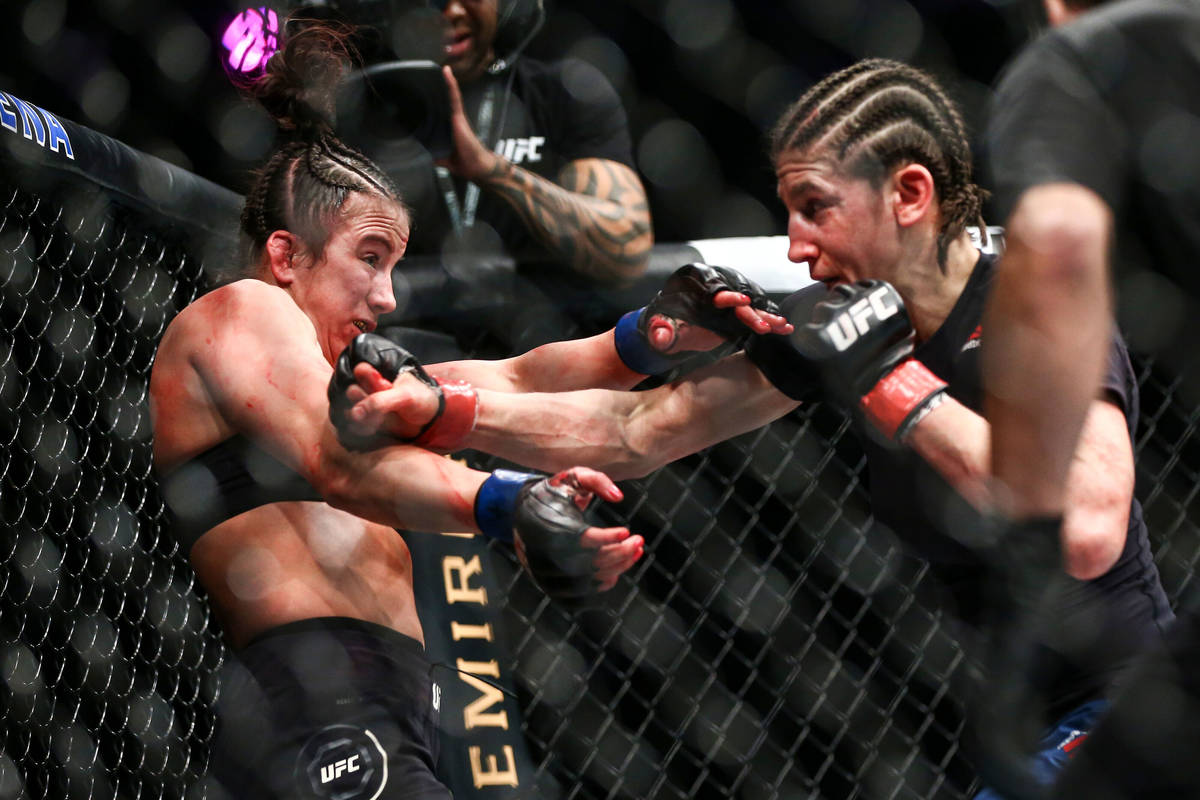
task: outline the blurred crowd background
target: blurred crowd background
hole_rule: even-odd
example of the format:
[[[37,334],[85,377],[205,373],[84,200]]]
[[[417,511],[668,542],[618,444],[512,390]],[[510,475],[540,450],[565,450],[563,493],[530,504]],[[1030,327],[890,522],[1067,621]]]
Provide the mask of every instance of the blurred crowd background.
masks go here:
[[[988,88],[1008,56],[1026,38],[1033,12],[1020,0],[545,0],[549,19],[528,52],[541,57],[575,56],[595,64],[619,90],[630,118],[636,164],[648,188],[657,241],[783,233],[783,218],[763,149],[763,135],[783,107],[817,79],[864,56],[887,56],[930,69],[962,104],[974,133],[980,130]],[[220,66],[220,33],[234,14],[250,5],[229,0],[7,0],[5,25],[0,26],[0,88],[239,192],[245,187],[247,170],[257,165],[271,146],[274,130],[261,111],[238,96]]]

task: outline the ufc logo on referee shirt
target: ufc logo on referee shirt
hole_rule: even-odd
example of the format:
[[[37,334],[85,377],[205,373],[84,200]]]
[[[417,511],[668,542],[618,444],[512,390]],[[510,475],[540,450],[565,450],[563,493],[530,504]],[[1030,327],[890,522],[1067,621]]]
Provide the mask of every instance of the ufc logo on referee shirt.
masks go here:
[[[888,286],[879,286],[867,296],[858,300],[832,320],[825,329],[837,351],[842,352],[852,345],[860,336],[867,333],[871,327],[869,319],[873,314],[880,321],[888,319],[898,312],[899,307],[888,298],[890,291]]]
[[[494,151],[515,165],[527,162],[537,162],[542,160],[541,148],[545,145],[545,137],[540,136],[503,139],[498,142]]]

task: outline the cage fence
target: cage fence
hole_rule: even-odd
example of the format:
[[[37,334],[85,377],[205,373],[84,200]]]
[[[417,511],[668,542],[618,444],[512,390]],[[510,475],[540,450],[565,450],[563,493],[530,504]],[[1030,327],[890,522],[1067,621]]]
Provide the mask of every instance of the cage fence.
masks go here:
[[[571,798],[954,798],[970,796],[976,778],[962,748],[962,679],[968,656],[940,603],[935,577],[870,515],[863,454],[839,411],[817,404],[623,485],[627,499],[600,514],[647,537],[646,557],[597,607],[571,615],[545,599],[505,549],[492,548],[504,595],[505,645],[523,716],[523,733],[534,760],[536,796]],[[224,644],[189,566],[163,525],[163,509],[152,470],[146,383],[158,339],[171,318],[205,287],[206,275],[192,243],[149,215],[65,182],[56,189],[26,187],[10,175],[0,183],[0,515],[0,798],[195,798],[201,794]],[[1167,591],[1174,602],[1190,587],[1200,553],[1196,521],[1197,405],[1184,399],[1178,377],[1139,359],[1144,420],[1137,441],[1139,487]],[[523,291],[495,292],[489,314],[448,312],[434,323],[467,355],[501,357],[550,339],[584,335],[612,324],[612,308],[537,313]],[[491,469],[497,460],[471,453],[472,464]],[[537,318],[536,331],[515,323]]]

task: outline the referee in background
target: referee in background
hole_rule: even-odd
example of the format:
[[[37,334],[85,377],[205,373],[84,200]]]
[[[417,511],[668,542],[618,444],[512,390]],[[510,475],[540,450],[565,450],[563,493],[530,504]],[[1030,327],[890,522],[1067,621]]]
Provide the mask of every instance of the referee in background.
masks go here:
[[[993,472],[1008,494],[1009,536],[1037,543],[1047,561],[1054,561],[1063,508],[1065,478],[1087,410],[1098,392],[1113,320],[1112,282],[1118,287],[1118,318],[1158,361],[1179,375],[1195,337],[1188,323],[1196,318],[1200,289],[1200,4],[1192,0],[1043,0],[1050,28],[1014,60],[999,82],[988,132],[989,163],[999,215],[1006,219],[1007,250],[998,270],[985,321],[984,369],[988,414],[993,423]],[[1200,770],[1194,765],[1200,738],[1200,627],[1195,597],[1184,603],[1168,648],[1151,654],[1056,787],[1057,796],[1099,798],[1200,797]],[[1181,302],[1180,314],[1163,313]]]

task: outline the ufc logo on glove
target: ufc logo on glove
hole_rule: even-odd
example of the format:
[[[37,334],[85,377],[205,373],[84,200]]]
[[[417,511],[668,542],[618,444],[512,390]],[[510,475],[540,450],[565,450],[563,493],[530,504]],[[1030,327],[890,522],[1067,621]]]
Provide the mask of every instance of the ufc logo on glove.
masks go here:
[[[873,315],[880,321],[888,319],[896,314],[899,308],[892,298],[890,289],[886,286],[880,286],[865,297],[858,300],[828,323],[825,330],[830,340],[839,352],[846,350],[862,335],[870,330],[869,318]]]

